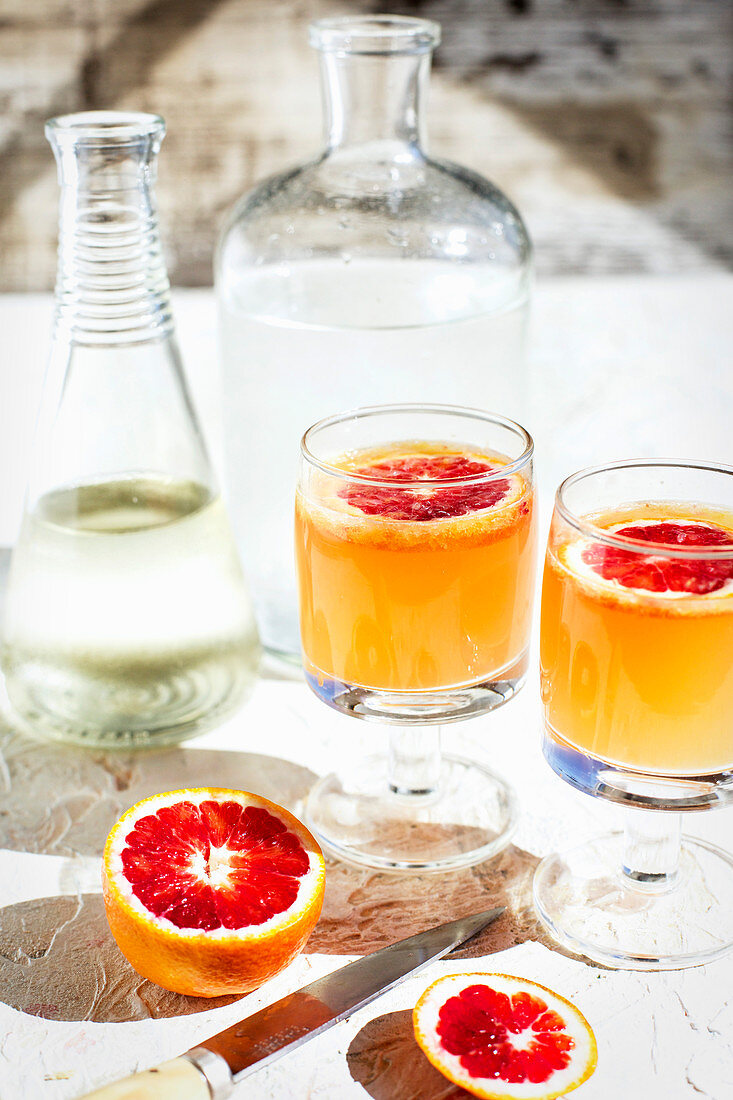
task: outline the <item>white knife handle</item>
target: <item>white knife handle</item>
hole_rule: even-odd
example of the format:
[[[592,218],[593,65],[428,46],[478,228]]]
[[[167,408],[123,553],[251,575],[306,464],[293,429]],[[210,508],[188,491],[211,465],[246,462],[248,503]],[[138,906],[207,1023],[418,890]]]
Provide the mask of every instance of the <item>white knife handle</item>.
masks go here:
[[[228,1067],[222,1058],[202,1048],[196,1048],[188,1054],[85,1095],[78,1100],[223,1100],[231,1094],[232,1080]]]

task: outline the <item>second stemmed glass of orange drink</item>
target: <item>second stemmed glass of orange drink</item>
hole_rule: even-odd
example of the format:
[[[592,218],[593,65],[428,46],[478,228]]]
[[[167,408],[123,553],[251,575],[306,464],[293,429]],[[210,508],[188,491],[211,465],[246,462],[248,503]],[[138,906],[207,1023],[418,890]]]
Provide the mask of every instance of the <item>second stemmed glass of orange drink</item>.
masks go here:
[[[399,405],[362,409],[319,422],[304,435],[296,507],[296,545],[304,667],[312,691],[329,706],[358,718],[390,725],[389,756],[359,759],[350,775],[329,775],[311,792],[306,810],[309,823],[331,851],[353,861],[381,868],[440,870],[479,862],[506,845],[516,820],[515,800],[509,786],[478,762],[441,755],[439,726],[492,710],[516,694],[526,674],[534,578],[535,513],[531,438],[517,423],[481,411],[442,406]]]
[[[577,789],[626,807],[625,832],[600,837],[542,861],[535,878],[535,901],[544,924],[562,944],[607,964],[637,969],[677,968],[711,961],[733,946],[733,855],[702,841],[680,837],[681,815],[733,802],[733,467],[655,460],[636,460],[585,470],[567,479],[558,490],[547,550],[542,596],[541,673],[545,723],[544,753],[553,770]]]

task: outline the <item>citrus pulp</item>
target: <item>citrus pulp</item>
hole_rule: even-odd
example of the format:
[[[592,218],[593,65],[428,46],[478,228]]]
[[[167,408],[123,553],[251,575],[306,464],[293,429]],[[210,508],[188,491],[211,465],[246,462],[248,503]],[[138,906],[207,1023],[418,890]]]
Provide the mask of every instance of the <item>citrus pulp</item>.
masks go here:
[[[652,546],[664,547],[665,551],[677,546],[697,550],[717,547],[733,549],[733,534],[709,523],[699,522],[659,521],[629,524],[614,528],[608,533],[651,545],[649,552],[641,553],[638,547],[629,549],[592,542],[582,550],[582,561],[605,580],[616,581],[625,587],[658,593],[686,593],[702,595],[723,589],[733,578],[733,561],[722,557],[718,560],[688,558],[682,559],[654,554]]]
[[[488,461],[485,456],[449,452],[437,454],[419,453],[397,454],[393,456],[377,456],[376,460],[352,469],[354,474],[383,482],[397,482],[393,491],[384,485],[361,484],[353,480],[341,489],[339,495],[367,515],[379,515],[395,520],[424,521],[458,516],[493,507],[510,493],[510,480],[506,478],[486,478],[501,469],[499,463]],[[438,481],[440,488],[432,488],[430,483]],[[458,480],[456,487],[444,483]],[[403,482],[411,482],[407,489]]]

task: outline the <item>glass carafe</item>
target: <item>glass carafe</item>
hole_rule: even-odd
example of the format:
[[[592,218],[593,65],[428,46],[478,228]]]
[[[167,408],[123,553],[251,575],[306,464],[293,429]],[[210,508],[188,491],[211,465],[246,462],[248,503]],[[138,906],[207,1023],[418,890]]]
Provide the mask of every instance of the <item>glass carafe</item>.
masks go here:
[[[228,521],[188,391],[174,334],[168,281],[161,250],[153,190],[156,158],[164,132],[163,120],[153,115],[97,112],[58,117],[45,127],[58,164],[61,191],[58,275],[54,329],[23,523],[12,561],[4,622],[2,661],[10,703],[31,734],[105,747],[158,744],[192,735],[232,710],[252,681],[258,657],[258,641],[251,606]]]
[[[292,552],[292,485],[297,465],[299,440],[309,423],[348,407],[408,401],[457,404],[524,416],[524,338],[530,279],[530,242],[519,212],[495,186],[472,171],[426,156],[423,138],[423,111],[431,54],[439,39],[439,25],[412,17],[372,17],[326,19],[311,26],[311,43],[319,51],[325,103],[327,148],[317,159],[267,180],[240,200],[227,219],[217,253],[216,272],[225,399],[224,407],[230,505],[235,533],[251,577],[261,635],[268,650],[299,655]]]

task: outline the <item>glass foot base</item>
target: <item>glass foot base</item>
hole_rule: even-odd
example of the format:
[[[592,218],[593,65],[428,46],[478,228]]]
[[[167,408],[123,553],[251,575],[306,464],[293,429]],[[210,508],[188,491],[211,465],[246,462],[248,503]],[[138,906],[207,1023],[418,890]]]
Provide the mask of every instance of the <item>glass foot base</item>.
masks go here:
[[[387,757],[373,757],[361,762],[353,776],[326,775],[310,792],[305,807],[306,822],[328,853],[349,862],[382,870],[436,872],[465,867],[488,859],[507,845],[517,824],[518,808],[513,790],[499,777],[476,762],[443,755],[438,786],[434,791],[416,794],[393,793],[389,786]]]
[[[646,883],[632,883],[622,872],[624,841],[622,833],[615,833],[542,860],[533,879],[536,910],[549,933],[562,946],[611,967],[639,970],[679,969],[710,962],[726,953],[733,945],[733,857],[717,847],[691,838],[683,838],[679,867],[674,877],[663,889]]]

